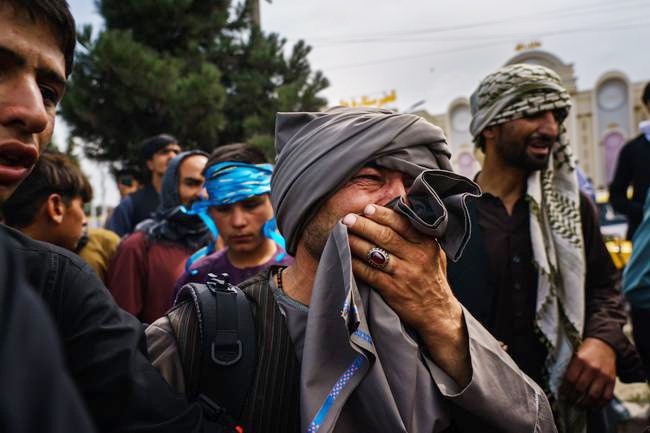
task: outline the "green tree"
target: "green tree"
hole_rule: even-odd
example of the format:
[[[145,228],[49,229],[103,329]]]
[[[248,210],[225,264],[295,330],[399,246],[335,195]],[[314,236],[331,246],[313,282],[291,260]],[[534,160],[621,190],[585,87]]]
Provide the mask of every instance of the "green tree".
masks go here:
[[[80,48],[77,53],[75,68],[60,112],[71,127],[71,138],[84,143],[84,151],[90,158],[114,162],[118,165],[137,158],[139,142],[144,138],[162,132],[173,133],[185,147],[198,147],[209,151],[220,144],[247,140],[271,154],[276,111],[319,110],[327,102],[316,95],[330,84],[321,72],[312,72],[307,57],[310,49],[302,40],[296,43],[289,54],[285,54],[286,40],[275,33],[264,33],[251,19],[251,5],[246,1],[233,4],[230,0],[99,0],[96,4],[105,21],[105,28],[93,39],[90,25],[79,31]]]

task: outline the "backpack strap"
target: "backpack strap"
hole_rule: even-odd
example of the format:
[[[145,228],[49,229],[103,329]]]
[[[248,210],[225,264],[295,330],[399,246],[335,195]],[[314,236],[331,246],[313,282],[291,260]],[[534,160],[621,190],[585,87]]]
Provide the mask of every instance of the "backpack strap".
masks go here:
[[[199,388],[196,395],[190,397],[209,402],[224,409],[226,414],[235,419],[239,418],[255,374],[257,357],[256,336],[252,308],[246,296],[238,287],[229,284],[227,274],[218,275],[208,274],[209,280],[204,284],[191,283],[181,287],[178,300],[191,299],[194,305],[199,326],[201,356],[199,372]]]

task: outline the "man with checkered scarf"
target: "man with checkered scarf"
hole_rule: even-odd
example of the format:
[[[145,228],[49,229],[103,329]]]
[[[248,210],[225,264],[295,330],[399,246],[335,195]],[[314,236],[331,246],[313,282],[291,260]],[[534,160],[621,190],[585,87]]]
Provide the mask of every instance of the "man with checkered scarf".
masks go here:
[[[617,370],[623,379],[639,381],[638,356],[621,331],[626,319],[616,286],[616,273],[603,242],[593,207],[588,199],[579,192],[574,159],[563,124],[572,103],[556,72],[539,65],[516,64],[504,67],[486,77],[471,97],[472,120],[470,128],[476,144],[486,154],[483,168],[476,179],[484,194],[470,206],[473,232],[467,249],[460,262],[449,265],[450,284],[461,301],[502,343],[519,367],[545,389],[553,406],[559,432],[606,432],[607,421],[601,408],[612,399]]]

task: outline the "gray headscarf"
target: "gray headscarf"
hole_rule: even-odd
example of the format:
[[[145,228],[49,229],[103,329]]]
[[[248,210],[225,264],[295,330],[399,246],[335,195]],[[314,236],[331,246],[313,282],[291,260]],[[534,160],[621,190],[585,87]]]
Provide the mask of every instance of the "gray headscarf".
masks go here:
[[[189,157],[197,155],[208,156],[205,152],[198,150],[193,150],[180,153],[170,161],[163,177],[161,189],[161,203],[151,219],[144,220],[136,226],[136,231],[144,231],[147,235],[148,239],[156,241],[166,241],[183,245],[192,250],[196,250],[208,244],[212,238],[210,231],[198,215],[189,215],[184,211],[178,191],[179,185],[179,168],[183,161]]]
[[[351,255],[346,227],[340,221],[333,228],[319,262],[310,304],[301,359],[300,397],[301,403],[301,431],[337,432],[360,431],[420,433],[445,430],[450,422],[447,411],[425,362],[418,342],[380,295],[364,283],[356,281],[351,268]],[[370,162],[417,177],[405,200],[397,198],[388,205],[406,216],[418,230],[437,238],[449,256],[453,258],[459,255],[469,235],[469,218],[465,203],[466,196],[480,194],[474,182],[451,172],[450,155],[441,130],[417,116],[384,110],[336,108],[322,113],[279,113],[276,126],[277,163],[272,180],[272,200],[280,229],[287,241],[287,251],[294,253],[301,232],[326,199],[342,186],[354,173]]]
[[[462,203],[456,200],[462,193],[473,191],[474,185],[465,178],[454,174],[450,162],[450,153],[442,130],[418,116],[410,114],[402,114],[383,109],[339,107],[323,112],[278,113],[276,124],[276,144],[277,160],[271,186],[271,197],[279,229],[286,240],[288,254],[295,254],[296,245],[306,225],[317,212],[321,204],[367,163],[374,162],[381,166],[403,172],[415,178],[427,169],[438,169],[428,175],[449,184],[437,192],[446,199],[450,192],[455,196],[444,206],[440,197],[433,199],[441,202],[436,211],[449,213],[442,225],[448,229],[436,232],[443,247],[452,259],[459,255],[465,232],[470,230],[468,220],[463,218]],[[465,184],[466,191],[453,190],[459,184]],[[423,184],[418,189],[428,189]],[[429,220],[436,218],[431,214]]]

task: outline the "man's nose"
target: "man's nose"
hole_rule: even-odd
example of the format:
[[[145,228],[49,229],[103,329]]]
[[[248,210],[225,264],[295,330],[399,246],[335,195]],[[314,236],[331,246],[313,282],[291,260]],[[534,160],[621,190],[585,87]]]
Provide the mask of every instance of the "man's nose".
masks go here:
[[[232,220],[232,226],[237,227],[242,227],[246,225],[246,220],[244,211],[242,210],[240,206],[236,205],[233,208],[231,222]]]
[[[551,111],[545,111],[541,117],[541,122],[538,131],[543,134],[555,137],[559,134],[559,124],[553,112]]]
[[[396,176],[391,178],[386,186],[385,192],[386,191],[383,203],[379,203],[380,205],[384,205],[392,200],[397,197],[405,197],[407,193],[407,189],[403,179],[401,176]]]
[[[33,79],[26,77],[20,77],[11,84],[8,83],[5,94],[0,102],[0,123],[6,127],[14,127],[28,133],[40,133],[47,127],[49,119],[48,113],[44,104],[43,97],[38,85]]]

